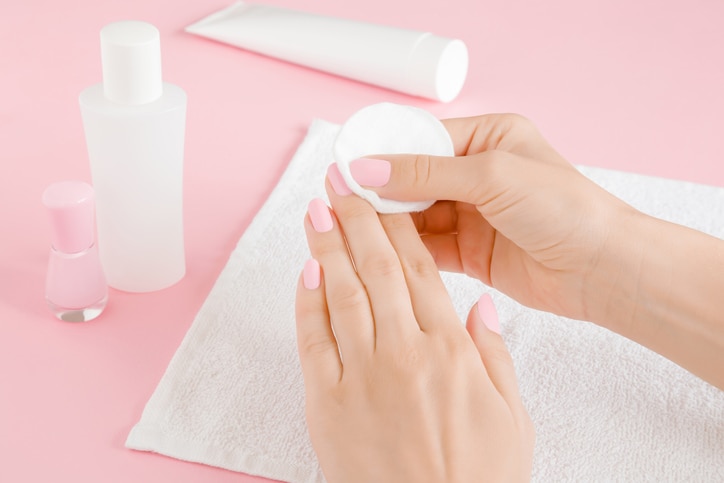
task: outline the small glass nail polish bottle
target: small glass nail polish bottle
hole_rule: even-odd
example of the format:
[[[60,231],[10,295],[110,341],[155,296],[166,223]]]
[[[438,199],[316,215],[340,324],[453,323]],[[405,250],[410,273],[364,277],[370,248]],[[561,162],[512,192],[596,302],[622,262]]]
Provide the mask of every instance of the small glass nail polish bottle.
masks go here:
[[[92,320],[102,313],[107,303],[108,291],[94,238],[94,190],[89,184],[79,181],[64,181],[48,185],[42,196],[42,201],[49,213],[51,230],[51,246],[46,283],[46,301],[54,315],[62,321],[80,322]]]

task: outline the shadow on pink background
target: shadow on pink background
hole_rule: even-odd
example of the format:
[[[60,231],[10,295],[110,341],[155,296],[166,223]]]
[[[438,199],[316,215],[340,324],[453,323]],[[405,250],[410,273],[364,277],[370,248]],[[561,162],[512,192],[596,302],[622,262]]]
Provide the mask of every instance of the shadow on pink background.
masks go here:
[[[314,118],[339,122],[364,105],[385,101],[417,105],[443,118],[504,111],[518,112],[533,119],[555,147],[572,162],[724,186],[724,144],[720,141],[724,108],[723,4],[715,1],[675,2],[636,1],[578,2],[572,0],[485,2],[469,0],[370,0],[354,3],[325,0],[276,0],[275,5],[423,30],[466,40],[471,54],[470,74],[459,98],[450,104],[434,103],[309,70],[185,34],[183,27],[231,2],[148,0],[54,2],[33,0],[0,6],[0,41],[3,65],[0,77],[0,452],[0,481],[235,481],[261,481],[253,477],[125,449],[123,443],[239,237],[267,196]],[[161,29],[165,80],[181,85],[189,95],[185,173],[185,222],[188,273],[184,280],[170,289],[150,294],[127,294],[112,290],[108,309],[96,322],[80,325],[56,322],[44,305],[43,288],[49,245],[47,221],[39,197],[50,182],[65,179],[90,180],[77,98],[83,88],[100,80],[98,30],[107,23],[123,19],[146,20]]]

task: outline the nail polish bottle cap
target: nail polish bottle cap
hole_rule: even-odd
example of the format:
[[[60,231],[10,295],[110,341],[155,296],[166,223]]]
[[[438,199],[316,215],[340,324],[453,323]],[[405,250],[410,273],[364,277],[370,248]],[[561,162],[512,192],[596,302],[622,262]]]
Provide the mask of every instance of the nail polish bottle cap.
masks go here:
[[[52,184],[45,189],[42,196],[42,202],[47,209],[50,217],[51,233],[51,242],[53,247],[60,252],[72,254],[86,250],[93,244],[94,236],[94,190],[89,184],[79,181],[63,181]]]
[[[138,21],[121,21],[109,24],[102,28],[100,35],[104,94],[108,100],[125,105],[139,105],[152,102],[160,98],[163,92],[161,66],[160,35],[158,29],[149,23]]]

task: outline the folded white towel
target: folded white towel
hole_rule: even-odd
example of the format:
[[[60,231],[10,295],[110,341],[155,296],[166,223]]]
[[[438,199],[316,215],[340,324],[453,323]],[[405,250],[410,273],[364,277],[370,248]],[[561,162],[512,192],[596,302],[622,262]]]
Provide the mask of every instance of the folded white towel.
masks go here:
[[[239,242],[127,441],[127,447],[291,482],[323,482],[323,478],[306,433],[302,380],[296,350],[293,307],[297,276],[308,255],[301,222],[309,199],[322,195],[325,169],[331,161],[331,147],[339,126],[316,120],[274,191]],[[596,326],[530,310],[479,283],[459,275],[445,274],[444,278],[462,318],[483,291],[490,291],[500,312],[503,335],[515,361],[523,398],[538,431],[533,476],[535,481],[724,481],[724,393],[705,383],[674,364],[636,344]],[[724,238],[724,189],[585,167],[582,171],[611,192],[647,212]]]

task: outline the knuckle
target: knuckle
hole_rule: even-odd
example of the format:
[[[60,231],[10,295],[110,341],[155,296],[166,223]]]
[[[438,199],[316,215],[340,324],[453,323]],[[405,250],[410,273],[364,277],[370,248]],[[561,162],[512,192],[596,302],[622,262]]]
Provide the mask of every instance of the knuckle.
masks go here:
[[[509,162],[510,155],[506,151],[498,150],[490,150],[481,154],[480,164],[478,162],[478,166],[482,171],[484,182],[494,184],[498,180],[503,179],[506,175],[506,166]]]
[[[320,305],[314,302],[311,297],[303,296],[298,296],[295,305],[295,316],[299,324],[304,321],[312,319],[319,316],[321,309]],[[300,292],[305,295],[309,294],[306,292]],[[300,280],[300,287],[302,282]]]
[[[326,238],[323,239],[315,240],[314,247],[314,254],[315,258],[319,259],[326,258],[326,256],[335,254],[340,253],[346,253],[346,247],[341,243],[334,238]]]
[[[380,221],[387,231],[393,231],[395,232],[405,230],[409,227],[412,221],[411,218],[411,214],[404,213],[402,214],[383,214],[379,215]]]
[[[506,113],[499,116],[498,120],[499,132],[497,133],[502,138],[507,133],[513,133],[530,134],[538,132],[537,126],[528,118],[520,114],[514,113]]]
[[[475,346],[466,334],[464,335],[463,331],[455,331],[455,333],[448,333],[447,336],[441,339],[444,346],[443,349],[446,355],[446,359],[457,362],[464,365],[470,363],[470,360],[478,362],[480,361],[480,356]]]
[[[426,368],[429,363],[429,353],[422,350],[417,344],[412,344],[401,348],[391,355],[391,360],[389,365],[396,374],[403,375],[404,379],[409,381],[423,376],[426,372]]]
[[[427,358],[428,351],[423,350],[420,344],[409,343],[404,345],[402,349],[397,354],[397,363],[402,368],[409,368],[415,371]]]
[[[439,277],[439,272],[432,256],[426,249],[425,251],[426,255],[421,254],[411,259],[403,259],[402,261],[405,273],[413,277],[420,279],[435,279]]]
[[[355,198],[350,198],[346,201],[352,201],[346,204],[343,209],[336,210],[337,216],[341,219],[341,223],[353,221],[363,220],[372,216],[376,216],[372,208],[363,200]]]
[[[411,178],[413,188],[420,188],[429,185],[432,178],[432,161],[430,155],[415,155],[413,165],[413,170]]]
[[[336,346],[330,338],[328,334],[320,332],[313,332],[305,335],[299,335],[298,339],[299,351],[306,355],[313,355],[311,356],[322,354],[336,348]]]
[[[350,284],[345,284],[331,287],[328,303],[329,303],[331,309],[348,312],[358,311],[368,306],[369,304],[366,294],[362,288],[354,286]]]
[[[366,258],[359,263],[358,266],[360,273],[377,277],[385,277],[401,272],[401,267],[399,259],[391,254],[378,254],[378,255]]]
[[[347,197],[339,206],[335,206],[335,213],[341,227],[342,231],[353,226],[369,226],[375,223],[379,223],[378,215],[372,206],[366,200],[356,197]]]
[[[424,234],[427,233],[428,229],[426,216],[424,216],[423,212],[413,212],[409,214],[409,215],[417,232],[420,234]]]
[[[494,198],[505,192],[505,187],[510,184],[510,171],[511,155],[505,151],[497,150],[489,150],[477,155],[474,172],[470,174],[476,177],[476,182],[472,183],[466,183],[470,190],[467,197],[479,204],[484,204],[489,202]]]
[[[409,333],[395,340],[394,344],[380,344],[377,354],[377,362],[391,372],[407,377],[408,373],[419,373],[424,372],[424,367],[426,362],[430,357],[430,349],[429,344],[425,344],[423,333]]]
[[[503,116],[503,120],[511,126],[520,127],[526,127],[526,128],[534,126],[533,122],[528,118],[520,114],[516,113],[508,113],[501,115]]]
[[[471,257],[463,262],[464,273],[479,279],[480,281],[489,282],[491,275],[490,259],[487,257]]]

